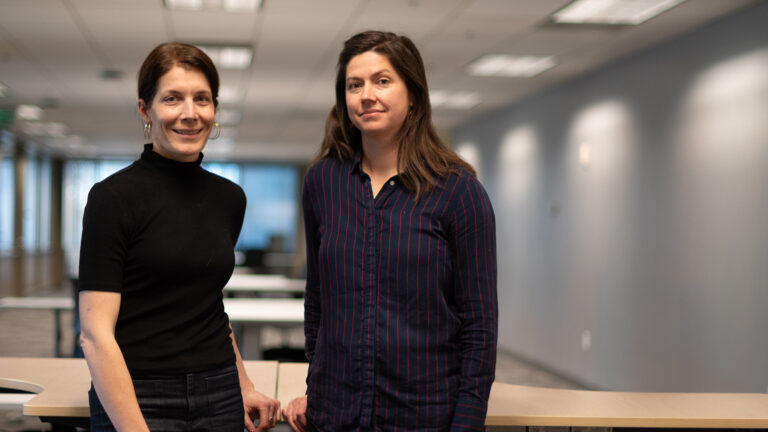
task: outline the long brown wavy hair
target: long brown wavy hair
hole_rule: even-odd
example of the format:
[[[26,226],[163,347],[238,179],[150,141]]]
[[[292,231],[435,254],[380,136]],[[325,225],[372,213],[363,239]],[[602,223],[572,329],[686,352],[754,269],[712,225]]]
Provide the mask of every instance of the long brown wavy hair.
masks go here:
[[[475,175],[474,169],[453,151],[445,145],[436,132],[431,120],[431,107],[424,65],[420,54],[413,42],[407,37],[388,32],[376,31],[366,31],[353,36],[346,41],[338,59],[335,89],[336,102],[327,119],[324,138],[318,158],[330,157],[347,161],[352,160],[358,151],[362,151],[362,140],[360,131],[351,122],[346,103],[346,73],[348,64],[353,57],[369,51],[375,52],[386,57],[399,75],[403,78],[413,103],[397,136],[398,142],[398,166],[402,183],[418,197],[434,188],[438,180],[461,167]]]

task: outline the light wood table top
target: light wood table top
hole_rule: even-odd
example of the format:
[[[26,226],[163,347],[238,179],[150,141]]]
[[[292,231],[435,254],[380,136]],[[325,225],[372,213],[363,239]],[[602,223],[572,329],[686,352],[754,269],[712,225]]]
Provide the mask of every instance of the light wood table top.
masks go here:
[[[500,383],[493,384],[489,400],[486,426],[581,426],[604,427],[679,428],[768,428],[768,394],[686,393],[657,393],[590,391],[544,388]],[[305,393],[305,381],[308,363],[279,363],[277,397],[283,407],[294,398]]]
[[[70,310],[74,309],[74,299],[70,297],[5,297],[0,299],[0,309],[32,309],[65,310]]]
[[[545,388],[498,383],[494,383],[490,396],[486,425],[492,425],[628,427],[666,428],[768,428],[768,394],[686,393],[662,393],[591,391]]]
[[[41,358],[0,358],[0,387],[34,392],[38,394],[22,406],[24,415],[47,417],[89,417],[88,392],[90,385],[90,375],[85,359]],[[257,391],[275,398],[278,365],[277,361],[245,361],[244,366]]]

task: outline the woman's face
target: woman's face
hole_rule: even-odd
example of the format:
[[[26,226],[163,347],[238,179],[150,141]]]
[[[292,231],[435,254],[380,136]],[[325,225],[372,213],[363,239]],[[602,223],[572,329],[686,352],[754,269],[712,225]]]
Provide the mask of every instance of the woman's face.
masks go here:
[[[349,62],[346,69],[346,103],[349,117],[353,124],[360,130],[364,141],[369,137],[378,140],[385,139],[393,139],[402,126],[412,103],[405,82],[392,66],[386,57],[373,51],[367,51],[352,58]]]
[[[215,116],[215,108],[209,83],[203,73],[194,69],[187,69],[176,65],[159,79],[156,93],[149,109],[143,100],[139,100],[138,110],[144,121],[151,123],[153,150],[166,158],[184,162],[196,161],[205,146],[213,125]]]

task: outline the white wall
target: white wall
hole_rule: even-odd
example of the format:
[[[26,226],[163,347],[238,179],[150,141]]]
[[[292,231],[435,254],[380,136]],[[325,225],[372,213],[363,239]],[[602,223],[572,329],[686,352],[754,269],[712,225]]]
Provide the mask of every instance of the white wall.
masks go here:
[[[597,388],[638,391],[766,392],[768,385],[768,229],[768,131],[768,4],[763,4],[503,110],[481,116],[454,130],[454,141],[467,155],[475,145],[481,179],[490,193],[496,211],[498,237],[500,321],[499,347],[518,353]]]

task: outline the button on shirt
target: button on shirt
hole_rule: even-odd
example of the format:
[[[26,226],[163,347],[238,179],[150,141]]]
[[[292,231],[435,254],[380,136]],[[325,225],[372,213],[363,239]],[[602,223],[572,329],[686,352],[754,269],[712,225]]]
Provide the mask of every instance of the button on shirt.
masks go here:
[[[306,352],[310,362],[307,382],[308,418],[319,431],[382,430],[483,430],[489,393],[494,377],[496,354],[497,320],[495,226],[493,209],[483,188],[474,176],[461,168],[439,180],[439,185],[418,199],[393,176],[374,198],[369,176],[361,170],[359,154],[353,161],[324,158],[309,169],[304,181],[303,204],[307,242],[307,285],[305,305]]]

